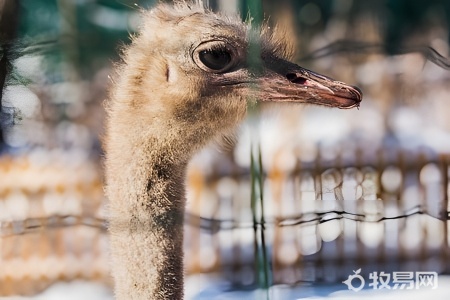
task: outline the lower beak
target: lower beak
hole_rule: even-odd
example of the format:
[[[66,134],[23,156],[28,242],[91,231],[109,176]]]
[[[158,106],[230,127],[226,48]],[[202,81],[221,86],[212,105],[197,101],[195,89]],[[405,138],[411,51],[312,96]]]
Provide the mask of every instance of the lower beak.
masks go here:
[[[308,70],[287,61],[282,60],[272,62],[273,66],[268,65],[265,74],[260,77],[258,84],[263,91],[262,97],[259,98],[264,101],[285,102],[295,102],[312,104],[339,108],[344,109],[359,107],[362,97],[362,93],[360,89],[332,79]]]

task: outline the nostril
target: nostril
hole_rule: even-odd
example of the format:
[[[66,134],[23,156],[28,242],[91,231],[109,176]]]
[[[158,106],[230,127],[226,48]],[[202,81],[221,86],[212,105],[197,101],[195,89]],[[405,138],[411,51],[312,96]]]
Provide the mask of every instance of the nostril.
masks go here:
[[[307,80],[305,78],[297,77],[297,78],[291,81],[292,82],[298,84],[305,84]]]
[[[288,73],[287,75],[286,73],[286,78],[291,82],[297,84],[304,84],[306,83],[306,79],[301,77],[299,77],[294,73]]]
[[[292,81],[296,79],[297,77],[297,75],[293,73],[288,73],[287,75],[286,73],[286,78],[290,81]]]

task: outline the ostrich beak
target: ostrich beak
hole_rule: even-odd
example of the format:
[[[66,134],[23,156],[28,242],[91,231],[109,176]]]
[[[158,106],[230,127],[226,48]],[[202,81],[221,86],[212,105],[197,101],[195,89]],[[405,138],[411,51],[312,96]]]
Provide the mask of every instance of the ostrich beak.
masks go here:
[[[332,79],[316,73],[284,60],[278,59],[274,59],[267,63],[266,61],[266,70],[257,81],[258,87],[262,89],[263,95],[260,99],[264,101],[283,102],[295,102],[312,104],[339,108],[344,109],[359,107],[362,97],[362,93],[360,89]]]

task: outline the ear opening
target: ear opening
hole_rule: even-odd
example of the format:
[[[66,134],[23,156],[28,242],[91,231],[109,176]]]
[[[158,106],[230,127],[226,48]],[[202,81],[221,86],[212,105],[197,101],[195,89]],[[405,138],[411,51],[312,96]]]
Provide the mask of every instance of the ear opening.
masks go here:
[[[165,66],[166,68],[165,74],[166,80],[169,83],[173,83],[177,82],[178,78],[178,74],[175,67],[173,66],[168,62],[167,61]]]

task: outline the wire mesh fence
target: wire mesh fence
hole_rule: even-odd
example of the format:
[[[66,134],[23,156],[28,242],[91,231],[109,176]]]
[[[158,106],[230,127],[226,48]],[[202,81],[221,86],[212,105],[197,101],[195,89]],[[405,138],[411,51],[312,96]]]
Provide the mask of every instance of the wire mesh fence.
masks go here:
[[[311,162],[296,161],[295,167],[289,172],[274,169],[264,173],[256,155],[250,169],[235,166],[226,174],[215,173],[205,174],[192,170],[188,179],[189,188],[188,209],[185,222],[185,252],[187,273],[215,273],[236,286],[269,286],[275,284],[296,284],[304,282],[337,282],[357,268],[369,270],[431,270],[447,274],[450,269],[448,259],[450,243],[449,229],[449,156],[428,157],[423,153],[406,153],[402,151],[388,155],[379,151],[372,161],[363,160],[357,153],[354,161],[343,161],[338,154],[334,163],[317,158]],[[1,200],[1,295],[34,293],[59,280],[85,279],[110,284],[108,269],[107,232],[101,178],[96,166],[86,163],[68,166],[61,157],[52,159],[54,168],[27,158],[5,158],[1,160],[1,176],[11,181],[3,181],[0,190]]]

